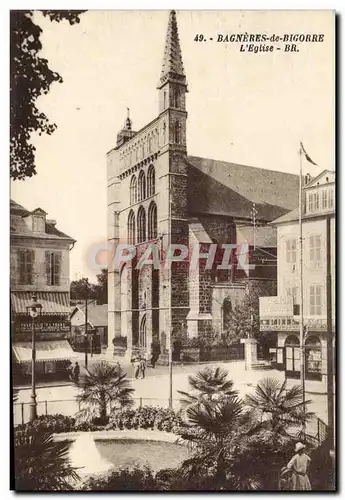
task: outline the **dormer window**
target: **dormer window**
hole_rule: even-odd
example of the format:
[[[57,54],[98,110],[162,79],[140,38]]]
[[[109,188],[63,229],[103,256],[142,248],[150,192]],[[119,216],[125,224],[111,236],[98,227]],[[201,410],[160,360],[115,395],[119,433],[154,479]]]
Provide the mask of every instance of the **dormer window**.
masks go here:
[[[41,216],[33,216],[33,231],[36,232],[45,232],[45,218]]]
[[[44,233],[46,229],[46,219],[47,213],[43,210],[41,208],[37,208],[32,212],[31,213],[27,219],[27,225],[28,223],[30,229],[34,232]]]
[[[319,210],[319,193],[315,192],[311,192],[313,193],[309,193],[308,198],[308,212],[314,212]]]

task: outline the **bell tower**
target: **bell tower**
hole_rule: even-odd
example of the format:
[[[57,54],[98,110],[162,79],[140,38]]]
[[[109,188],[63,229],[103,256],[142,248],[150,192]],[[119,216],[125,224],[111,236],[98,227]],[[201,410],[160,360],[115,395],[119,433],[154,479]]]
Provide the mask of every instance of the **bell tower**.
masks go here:
[[[187,84],[183,66],[176,16],[175,11],[170,11],[162,67],[159,83],[157,87],[159,92],[159,151],[158,155],[159,165],[158,177],[159,197],[158,215],[159,223],[158,230],[165,255],[171,251],[171,245],[182,245],[188,248],[188,180],[186,126],[187,115],[186,108],[186,100]],[[189,308],[189,293],[188,288],[189,274],[188,261],[182,262],[172,262],[170,270],[162,272],[160,282],[159,306],[160,310],[160,336],[163,348],[174,342],[175,336],[184,329]]]

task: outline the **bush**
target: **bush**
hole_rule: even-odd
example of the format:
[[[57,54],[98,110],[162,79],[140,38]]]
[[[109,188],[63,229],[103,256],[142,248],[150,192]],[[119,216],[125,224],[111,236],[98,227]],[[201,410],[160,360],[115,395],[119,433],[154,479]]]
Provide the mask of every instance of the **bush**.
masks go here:
[[[111,472],[105,476],[100,477],[98,476],[94,476],[88,479],[81,488],[81,490],[88,491],[161,491],[164,487],[155,478],[153,471],[148,467],[134,467],[133,469],[125,468],[121,468]]]
[[[135,409],[124,409],[121,411],[116,411],[112,412],[107,429],[157,429],[162,431],[171,432],[182,423],[180,413],[168,408],[164,408],[149,406],[145,406]]]
[[[119,336],[121,337],[115,337],[112,342],[113,342],[114,347],[121,347],[127,349],[127,337],[123,337]]]
[[[202,347],[203,347],[204,344],[201,339],[196,337],[197,338],[188,338],[183,340],[182,345],[182,349],[198,349]]]
[[[75,426],[76,422],[74,417],[66,416],[59,414],[52,414],[54,415],[40,416],[34,420],[25,424],[21,424],[16,427],[16,431],[21,432],[28,432],[32,429],[33,431],[38,430],[42,432],[46,431],[51,433],[55,433],[70,432],[75,430]]]

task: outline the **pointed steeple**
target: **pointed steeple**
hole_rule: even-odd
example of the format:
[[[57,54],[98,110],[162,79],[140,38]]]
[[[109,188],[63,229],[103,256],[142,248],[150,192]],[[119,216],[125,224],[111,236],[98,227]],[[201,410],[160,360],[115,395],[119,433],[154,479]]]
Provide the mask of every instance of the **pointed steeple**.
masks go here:
[[[182,59],[176,16],[176,13],[173,9],[170,13],[166,38],[162,68],[161,72],[160,81],[158,88],[160,88],[168,81],[174,81],[186,85],[186,77],[185,77]]]

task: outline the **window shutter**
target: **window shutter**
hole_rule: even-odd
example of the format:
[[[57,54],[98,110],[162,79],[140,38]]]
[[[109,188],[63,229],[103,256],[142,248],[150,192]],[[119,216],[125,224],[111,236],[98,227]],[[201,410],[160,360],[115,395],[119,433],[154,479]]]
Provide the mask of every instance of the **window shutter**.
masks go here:
[[[28,284],[34,284],[34,261],[35,255],[34,250],[29,250],[27,253],[27,260],[28,258],[27,265],[27,274]]]
[[[51,279],[51,263],[50,259],[51,255],[51,252],[47,251],[46,250],[45,254],[46,276],[46,279],[47,285],[51,285],[52,284]]]
[[[17,255],[18,273],[18,283],[20,284],[24,284],[24,252],[22,251],[18,251]]]
[[[56,252],[58,253],[54,253],[54,284],[58,286],[60,285],[61,265],[61,252]]]

